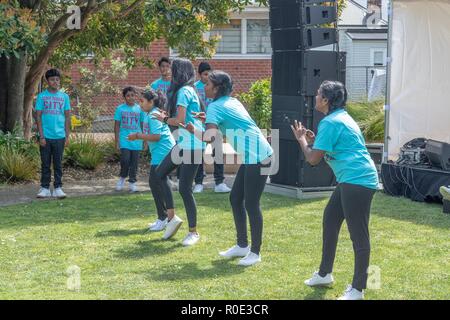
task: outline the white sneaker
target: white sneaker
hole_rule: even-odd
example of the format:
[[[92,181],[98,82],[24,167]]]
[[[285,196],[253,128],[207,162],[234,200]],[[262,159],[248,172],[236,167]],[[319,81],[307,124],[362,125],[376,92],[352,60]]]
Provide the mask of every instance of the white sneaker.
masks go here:
[[[364,293],[352,287],[352,285],[348,285],[348,286],[345,292],[344,293],[338,300],[364,300]]]
[[[202,184],[196,184],[193,189],[193,193],[199,193],[203,192],[203,190],[204,188]]]
[[[120,178],[116,185],[116,191],[122,191],[124,187],[125,182],[125,178]]]
[[[443,197],[444,200],[450,201],[450,185],[449,187],[443,186],[440,187],[440,192]]]
[[[312,287],[319,286],[327,286],[331,285],[334,281],[332,274],[330,273],[323,277],[320,276],[318,271],[316,271],[311,278],[303,282],[308,286]]]
[[[161,231],[165,229],[167,225],[168,221],[167,217],[165,220],[163,220],[157,219],[156,222],[150,225],[149,226],[149,230],[152,231]]]
[[[243,258],[239,260],[238,265],[246,266],[250,266],[255,264],[261,262],[261,256],[249,251],[247,255]]]
[[[183,243],[182,241],[183,246],[191,246],[195,244],[199,241],[200,237],[200,235],[196,232],[189,232],[187,236],[184,238]]]
[[[237,245],[236,245],[225,251],[219,252],[219,255],[223,257],[228,259],[236,257],[244,257],[249,253],[250,249],[250,247],[248,246],[244,248],[240,247]]]
[[[137,185],[136,183],[130,183],[129,185],[129,189],[130,193],[133,193],[138,192]]]
[[[179,217],[175,215],[167,224],[166,226],[166,230],[163,236],[163,239],[166,240],[174,236],[180,227],[183,222]]]
[[[225,183],[221,183],[221,184],[215,186],[215,192],[218,193],[229,193],[231,190],[232,189],[228,187]]]
[[[170,186],[172,191],[178,191],[178,182],[175,182],[169,179]]]
[[[63,192],[62,188],[56,188],[53,192],[53,197],[55,197],[59,199],[62,199],[66,198],[66,194]]]
[[[52,195],[50,189],[46,188],[43,188],[41,187],[38,194],[37,193],[37,198],[50,198]]]

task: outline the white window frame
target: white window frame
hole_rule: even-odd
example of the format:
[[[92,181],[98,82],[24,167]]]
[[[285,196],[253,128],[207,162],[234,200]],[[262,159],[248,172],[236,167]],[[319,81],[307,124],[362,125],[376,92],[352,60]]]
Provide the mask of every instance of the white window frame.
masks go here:
[[[254,53],[250,54],[247,53],[247,20],[269,20],[269,12],[268,8],[249,8],[247,14],[245,11],[240,14],[231,14],[230,19],[234,19],[241,20],[241,53],[237,54],[237,53],[232,54],[220,53],[214,55],[211,59],[220,60],[224,60],[233,59],[240,60],[244,59],[253,60],[266,60],[272,58],[272,54],[263,53],[261,54]],[[170,48],[170,57],[174,58],[180,56],[173,52],[172,48]],[[204,34],[204,38],[207,39],[209,38],[209,32]],[[205,57],[199,57],[200,60]]]
[[[387,48],[371,48],[370,51],[370,66],[372,67],[379,67],[378,65],[376,66],[375,63],[375,53],[378,52],[383,52],[383,65],[381,66],[386,66],[387,64]]]

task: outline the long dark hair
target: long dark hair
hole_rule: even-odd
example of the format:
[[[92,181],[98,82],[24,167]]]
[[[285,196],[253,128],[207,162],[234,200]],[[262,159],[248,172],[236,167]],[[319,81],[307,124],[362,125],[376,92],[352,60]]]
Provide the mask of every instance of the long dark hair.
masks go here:
[[[153,100],[154,106],[160,109],[164,109],[166,101],[166,98],[164,94],[160,89],[156,91],[150,88],[147,88],[142,94],[143,98],[144,98],[149,101]]]
[[[208,74],[209,79],[213,83],[214,87],[218,88],[218,92],[214,98],[214,100],[216,100],[224,96],[229,96],[231,93],[233,89],[233,82],[231,76],[227,73],[223,71],[219,70],[215,70]]]
[[[348,94],[344,84],[338,81],[324,81],[319,88],[319,93],[322,97],[327,99],[329,103],[329,110],[328,115],[339,109],[345,108],[347,100]]]
[[[172,78],[170,86],[167,93],[168,99],[167,111],[172,118],[176,114],[177,102],[177,96],[178,92],[181,88],[185,86],[189,86],[194,87],[195,83],[196,76],[194,66],[190,60],[181,58],[177,58],[172,61],[171,69],[172,73]],[[205,108],[204,103],[199,99],[202,112]]]

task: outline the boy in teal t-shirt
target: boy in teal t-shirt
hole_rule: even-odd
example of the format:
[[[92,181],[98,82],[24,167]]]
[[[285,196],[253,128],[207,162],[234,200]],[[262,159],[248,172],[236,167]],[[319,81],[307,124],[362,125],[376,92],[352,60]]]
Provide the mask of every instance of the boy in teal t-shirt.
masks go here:
[[[171,66],[170,61],[167,57],[163,57],[159,60],[158,65],[161,76],[161,77],[150,84],[151,88],[156,91],[160,90],[166,95],[171,83]]]
[[[213,102],[213,99],[206,97],[205,89],[205,85],[208,80],[208,76],[212,69],[209,63],[205,62],[201,62],[198,67],[198,72],[200,79],[195,83],[195,87],[199,97],[205,105],[206,111],[209,104]],[[214,172],[215,188],[215,192],[222,193],[226,193],[232,190],[224,183],[225,179],[224,174],[224,164],[218,164],[214,161]],[[204,163],[200,164],[200,165],[195,178],[195,185],[193,191],[195,193],[201,193],[203,190],[203,181],[205,176],[204,171]],[[216,156],[215,155],[214,149],[212,156]]]
[[[120,163],[120,178],[116,186],[116,191],[121,191],[124,186],[125,180],[129,175],[130,192],[136,192],[137,170],[138,165],[139,153],[142,149],[143,145],[142,141],[128,141],[127,136],[133,133],[142,133],[142,119],[143,117],[140,106],[136,102],[136,90],[132,87],[126,87],[123,91],[123,96],[125,100],[125,103],[117,107],[114,115],[115,125],[115,135],[116,149],[120,151],[121,156]]]
[[[69,97],[66,93],[59,91],[60,85],[60,72],[55,69],[51,69],[46,72],[45,77],[48,84],[48,89],[39,94],[36,101],[36,116],[40,139],[39,139],[41,159],[41,188],[37,196],[39,198],[45,198],[53,196],[59,198],[65,198],[66,196],[62,189],[62,162],[64,147],[68,145],[69,141],[70,125],[70,101]],[[51,165],[52,161],[54,170],[54,190],[52,195],[50,190],[51,174]]]

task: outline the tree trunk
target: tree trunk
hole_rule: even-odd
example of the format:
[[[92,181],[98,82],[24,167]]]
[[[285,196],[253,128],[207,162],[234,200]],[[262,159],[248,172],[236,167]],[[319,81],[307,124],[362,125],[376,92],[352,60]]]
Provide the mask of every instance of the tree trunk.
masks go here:
[[[24,107],[24,89],[26,72],[27,60],[27,53],[23,51],[19,53],[19,57],[17,59],[14,55],[10,58],[8,86],[8,97],[6,125],[5,127],[6,131],[13,131],[16,126],[21,126],[22,122],[22,115]]]
[[[0,56],[0,130],[5,132],[6,122],[7,113],[8,97],[8,89],[7,91],[8,83],[8,76],[9,62],[7,56]]]

